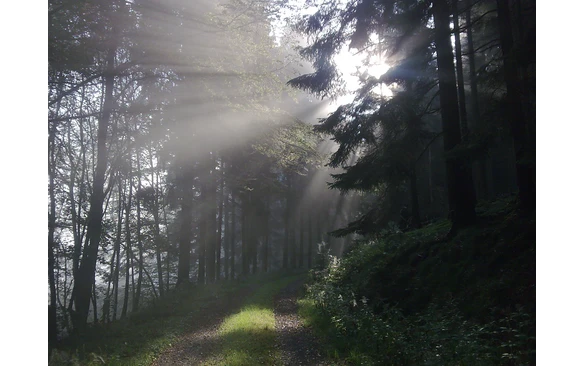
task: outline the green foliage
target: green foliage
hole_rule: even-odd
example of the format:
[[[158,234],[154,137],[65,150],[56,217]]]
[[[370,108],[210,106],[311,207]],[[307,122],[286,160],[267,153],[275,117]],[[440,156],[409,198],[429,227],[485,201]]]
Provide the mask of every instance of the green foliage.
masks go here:
[[[517,365],[532,364],[535,356],[534,223],[531,219],[518,218],[513,199],[482,204],[480,225],[465,230],[448,242],[437,242],[436,238],[445,234],[449,227],[446,221],[404,234],[391,235],[371,241],[363,241],[341,259],[331,257],[327,268],[312,273],[313,280],[301,305],[302,313],[308,323],[318,329],[323,337],[334,340],[328,354],[333,358],[340,356],[351,364],[368,365],[497,365],[503,363]]]
[[[343,48],[348,46],[365,55],[364,72],[360,77],[361,87],[356,92],[353,102],[339,107],[315,127],[317,131],[330,135],[337,144],[337,149],[330,158],[328,165],[334,168],[343,168],[343,172],[332,175],[334,181],[329,186],[345,193],[352,190],[377,194],[382,203],[366,212],[346,227],[335,231],[333,236],[343,236],[353,233],[365,235],[379,232],[387,226],[393,212],[399,207],[393,201],[393,190],[411,178],[425,145],[436,135],[430,128],[425,116],[432,113],[436,77],[432,57],[430,32],[426,25],[428,17],[428,3],[411,1],[395,3],[377,3],[370,0],[346,3],[333,2],[322,6],[312,15],[302,18],[298,25],[300,31],[309,36],[310,44],[301,50],[301,55],[313,64],[316,71],[289,81],[290,85],[324,96],[337,93],[339,77],[333,57]],[[378,78],[367,74],[367,67],[373,57],[380,58],[390,69]],[[391,89],[391,93],[377,92],[381,85]],[[416,42],[406,41],[415,38]]]

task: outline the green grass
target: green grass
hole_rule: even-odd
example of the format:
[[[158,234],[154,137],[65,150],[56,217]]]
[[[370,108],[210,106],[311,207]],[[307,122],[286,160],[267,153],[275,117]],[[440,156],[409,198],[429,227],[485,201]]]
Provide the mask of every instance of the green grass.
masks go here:
[[[239,312],[226,318],[220,327],[219,333],[222,350],[221,354],[204,363],[208,365],[227,365],[231,366],[258,365],[280,365],[280,354],[276,347],[276,335],[274,309],[274,297],[278,291],[291,282],[302,278],[305,274],[298,274],[277,279],[260,287],[249,299]]]
[[[288,281],[293,279],[290,274],[272,273],[273,274],[251,276],[243,280],[223,282],[202,286],[191,285],[171,292],[165,298],[150,306],[130,315],[125,319],[108,324],[90,327],[84,335],[63,341],[53,353],[49,365],[149,365],[165,350],[173,345],[179,337],[190,329],[199,317],[204,316],[204,310],[216,302],[228,299],[245,286],[260,286],[260,291],[254,294],[247,303],[251,307],[245,314],[258,314],[260,319],[266,319],[267,309],[272,309],[268,299],[274,291]],[[225,338],[234,337],[238,332],[231,334],[225,333]],[[252,312],[253,306],[260,307],[262,311]]]
[[[337,334],[330,318],[325,316],[317,308],[315,300],[307,297],[299,298],[297,302],[299,306],[299,314],[302,319],[304,326],[312,329],[317,336],[321,339],[321,345],[325,354],[331,365],[342,364],[344,359],[351,358],[352,352],[345,354],[344,350],[347,350],[347,342]]]

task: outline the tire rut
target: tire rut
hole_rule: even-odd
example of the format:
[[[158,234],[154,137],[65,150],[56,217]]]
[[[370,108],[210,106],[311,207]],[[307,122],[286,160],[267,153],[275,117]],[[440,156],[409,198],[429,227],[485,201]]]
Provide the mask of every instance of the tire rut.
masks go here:
[[[282,364],[288,366],[294,366],[307,365],[316,366],[325,365],[325,359],[321,350],[317,339],[308,327],[303,326],[302,321],[298,313],[298,308],[297,299],[304,280],[302,279],[291,283],[280,291],[275,298],[275,306],[274,310],[276,323],[277,339],[277,346],[282,354]]]
[[[218,336],[218,331],[220,326],[226,317],[238,310],[243,304],[245,299],[253,292],[255,286],[249,286],[237,292],[231,296],[225,297],[203,309],[199,313],[192,321],[192,330],[180,337],[178,341],[162,353],[152,364],[152,366],[195,365],[200,365],[214,356],[218,356],[221,352],[221,340]]]

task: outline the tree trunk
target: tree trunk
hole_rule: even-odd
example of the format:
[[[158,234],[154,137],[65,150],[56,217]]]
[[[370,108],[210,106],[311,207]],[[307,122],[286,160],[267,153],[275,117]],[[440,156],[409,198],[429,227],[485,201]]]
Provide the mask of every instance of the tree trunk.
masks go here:
[[[309,210],[308,215],[308,238],[307,259],[307,263],[308,269],[312,269],[312,256],[315,244],[314,242],[313,231],[313,220],[314,214],[313,216],[312,210]]]
[[[141,205],[139,197],[137,195],[136,199],[137,225],[137,232],[136,236],[138,251],[138,277],[135,292],[133,296],[133,300],[132,311],[135,312],[138,310],[141,296],[142,284],[143,280],[144,264],[144,258],[142,238],[141,231],[142,226],[141,211]],[[136,145],[137,171],[137,194],[141,192],[141,166],[140,162],[141,158],[140,148]]]
[[[56,209],[55,186],[55,171],[56,167],[55,146],[55,137],[57,130],[56,123],[52,123],[49,133],[49,140],[48,144],[49,150],[48,172],[49,176],[49,197],[50,207],[48,225],[48,278],[50,294],[50,301],[48,309],[48,330],[49,358],[52,350],[56,346],[58,330],[57,325],[57,296],[55,276],[55,253],[54,255],[55,239],[54,235],[56,224]]]
[[[522,90],[522,85],[518,73],[518,64],[514,50],[514,44],[512,22],[507,0],[497,0],[498,21],[501,41],[501,45],[504,63],[504,72],[507,91],[506,100],[506,112],[510,125],[511,133],[514,143],[516,176],[519,193],[520,208],[525,211],[531,211],[535,209],[536,203],[535,170],[535,162],[532,161],[535,157],[532,145],[530,141],[526,120],[523,109]]]
[[[258,207],[261,203],[259,197],[251,197],[251,213],[253,214],[250,229],[251,238],[250,247],[250,256],[252,260],[252,273],[255,274],[257,273],[258,263],[258,255],[257,250],[258,246],[259,236],[258,230],[260,225],[260,216],[258,213]],[[249,194],[252,196],[252,193]]]
[[[187,161],[183,161],[181,165],[181,179],[180,177],[182,198],[181,205],[181,218],[179,244],[179,257],[177,283],[177,287],[184,282],[189,283],[190,265],[191,241],[192,237],[192,231],[191,227],[192,223],[193,182],[194,180],[194,173],[192,165]],[[200,249],[204,246],[201,244]]]
[[[222,234],[223,218],[224,196],[224,163],[222,160],[221,164],[220,179],[220,186],[218,215],[217,218],[218,223],[217,227],[217,231],[216,262],[216,272],[215,276],[216,280],[220,280],[221,276],[221,256]]]
[[[88,230],[89,244],[83,251],[78,277],[75,280],[73,294],[75,307],[75,311],[73,319],[74,329],[77,332],[85,329],[89,308],[92,289],[95,279],[95,271],[102,228],[102,208],[104,197],[103,191],[105,180],[105,173],[108,159],[106,145],[108,126],[114,103],[113,97],[115,56],[117,47],[114,45],[108,50],[106,71],[104,75],[105,88],[104,101],[102,112],[98,121],[98,147],[97,160],[93,183],[88,221]]]
[[[94,324],[98,324],[98,319],[97,300],[96,287],[94,282],[94,284],[92,287],[92,292],[91,301],[93,308],[93,322]]]
[[[470,124],[470,128],[478,128],[482,123],[480,114],[478,93],[477,80],[477,72],[475,56],[475,51],[473,37],[473,30],[471,18],[471,9],[472,7],[471,0],[466,0],[466,23],[467,27],[466,31],[467,35],[467,49],[469,68],[470,100],[470,117],[471,115]],[[489,157],[484,155],[479,160],[476,166],[478,174],[477,175],[478,178],[477,191],[478,198],[489,199],[492,197],[492,193],[491,185],[488,178],[488,162]]]
[[[205,207],[204,211],[207,216],[207,223],[208,227],[205,242],[207,246],[207,254],[206,267],[207,265],[206,283],[211,283],[215,281],[215,264],[216,256],[215,258],[216,240],[216,232],[217,226],[216,221],[217,197],[217,187],[215,177],[215,154],[209,154],[209,158],[206,175],[207,175],[208,195],[207,199],[204,202]]]
[[[298,211],[299,213],[299,217],[298,219],[300,223],[299,228],[299,259],[298,264],[299,262],[299,268],[303,268],[304,266],[304,232],[305,220],[304,213],[301,207]]]
[[[445,152],[449,152],[461,143],[461,131],[459,121],[459,113],[457,95],[457,90],[451,43],[450,19],[449,8],[446,0],[436,0],[433,4],[433,12],[435,24],[435,38],[439,79],[439,92]],[[475,223],[476,219],[474,205],[473,184],[469,167],[459,158],[446,159],[446,173],[450,215],[453,224],[452,234],[458,229]]]
[[[155,168],[153,158],[152,149],[152,145],[149,149],[149,155],[151,174],[151,181],[154,186],[153,209],[154,226],[156,258],[158,279],[158,288],[160,297],[162,298],[164,294],[164,284],[162,262],[161,253],[162,239],[160,233],[159,204],[159,176],[158,171],[155,175]]]
[[[231,257],[230,256],[231,279],[234,280],[235,278],[235,253],[236,231],[236,207],[235,196],[232,189],[231,200],[231,209],[232,213],[231,218],[232,219],[231,224],[231,247],[230,251]]]
[[[125,238],[126,246],[125,250],[126,256],[126,272],[125,281],[124,298],[121,316],[122,318],[126,317],[128,308],[130,289],[130,277],[131,275],[130,270],[132,263],[132,258],[133,258],[131,241],[130,222],[130,215],[132,199],[132,178],[130,173],[129,174],[129,191],[127,205],[125,208],[126,213],[125,222]],[[129,173],[133,168],[130,166]]]
[[[248,256],[249,252],[249,242],[250,234],[249,232],[250,226],[249,222],[251,218],[250,213],[249,204],[249,198],[247,192],[243,192],[241,200],[242,206],[242,219],[241,217],[242,226],[242,276],[247,276],[249,273],[249,260]]]
[[[115,254],[116,252],[116,259],[114,275],[113,282],[114,285],[113,292],[114,297],[113,302],[113,314],[112,319],[114,322],[117,318],[118,298],[119,283],[120,259],[121,248],[122,232],[123,211],[124,203],[124,198],[122,192],[122,184],[121,177],[118,177],[118,199],[119,203],[118,210],[118,221],[116,239],[114,249]]]
[[[292,189],[291,184],[291,178],[290,173],[286,175],[287,186],[286,193],[286,204],[284,220],[284,229],[283,252],[283,261],[282,268],[287,270],[288,266],[289,249],[290,231],[290,227],[291,207],[292,203],[290,197],[290,193]]]
[[[420,228],[421,226],[420,211],[418,193],[417,180],[416,167],[416,163],[414,163],[411,169],[410,180],[410,192],[411,196],[412,216],[412,222],[411,224],[412,228]]]
[[[459,100],[459,107],[461,131],[462,136],[461,139],[463,143],[469,142],[469,132],[467,111],[464,79],[463,66],[462,49],[461,42],[459,21],[458,0],[453,0],[453,17],[455,41],[456,67],[457,77],[457,85]],[[472,183],[470,189],[474,190],[473,191],[472,195],[476,201],[476,191],[475,186],[473,183],[473,161],[462,162],[467,165],[467,169],[470,171]],[[474,205],[477,203],[474,200]]]
[[[459,22],[458,6],[458,0],[453,0],[453,19],[455,43],[456,64],[457,80],[457,88],[459,104],[459,109],[461,133],[461,138],[463,142],[467,142],[468,140],[469,131],[467,119],[467,115],[465,91],[464,82],[462,53]]]
[[[269,266],[268,262],[269,260],[270,235],[271,230],[270,225],[270,192],[268,192],[266,198],[266,206],[264,212],[264,237],[263,263],[263,272],[268,272]]]
[[[229,203],[229,192],[225,192],[224,199],[224,204],[225,208],[224,213],[224,246],[224,276],[226,280],[230,278],[229,265],[230,252],[229,248],[229,244],[231,241],[231,237],[235,234],[229,229],[230,225],[229,220],[230,210],[228,205]]]

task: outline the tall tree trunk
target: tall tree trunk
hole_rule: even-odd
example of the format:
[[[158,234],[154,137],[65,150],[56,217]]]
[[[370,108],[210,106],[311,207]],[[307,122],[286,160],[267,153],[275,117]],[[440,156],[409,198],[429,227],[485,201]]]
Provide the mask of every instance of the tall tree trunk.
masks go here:
[[[232,188],[231,199],[231,209],[232,213],[231,218],[231,242],[230,255],[231,253],[230,262],[230,266],[231,270],[230,271],[231,279],[234,280],[235,278],[235,254],[236,232],[236,207],[235,196]]]
[[[219,204],[217,220],[218,221],[217,232],[216,260],[216,272],[215,276],[216,280],[220,280],[221,276],[221,255],[222,233],[223,218],[224,196],[224,184],[225,186],[224,177],[224,163],[222,158],[221,160],[221,171],[219,172],[220,178],[220,184],[219,201],[218,199]]]
[[[270,192],[267,193],[266,200],[266,206],[264,212],[264,238],[263,243],[264,241],[263,260],[263,272],[268,272],[269,266],[268,262],[269,260],[270,236],[271,229],[270,226]]]
[[[97,294],[95,282],[92,288],[92,292],[91,301],[93,308],[93,323],[96,324],[98,323],[99,319],[98,319],[97,300]]]
[[[191,245],[192,233],[192,215],[193,189],[194,173],[192,164],[186,158],[181,164],[181,179],[180,177],[182,198],[181,205],[181,218],[179,244],[179,257],[177,281],[177,286],[189,282]],[[204,246],[200,245],[200,249]]]
[[[471,19],[471,9],[472,7],[471,0],[466,0],[466,21],[467,49],[469,68],[470,100],[470,127],[478,128],[482,123],[480,114],[478,93],[477,80],[477,73],[472,22]],[[489,157],[484,155],[479,160],[476,166],[478,174],[477,195],[484,199],[490,199],[492,196],[492,188],[488,176],[488,163]]]
[[[498,20],[503,58],[504,62],[504,72],[507,91],[506,100],[506,112],[510,125],[511,133],[514,143],[516,176],[519,193],[520,206],[523,211],[531,211],[535,209],[536,203],[535,170],[535,163],[531,160],[535,159],[533,148],[529,138],[528,128],[523,109],[522,88],[522,84],[518,74],[518,62],[514,53],[514,43],[512,22],[507,0],[497,0],[497,4]]]
[[[155,175],[155,168],[153,159],[152,146],[148,149],[151,174],[151,181],[154,186],[153,209],[154,227],[156,259],[158,279],[158,289],[161,299],[164,294],[164,284],[162,262],[161,254],[162,240],[160,233],[159,204],[159,177],[158,170]]]
[[[247,192],[243,192],[241,200],[242,208],[241,222],[242,222],[242,276],[247,276],[249,273],[249,260],[248,256],[249,252],[249,242],[250,234],[249,232],[250,226],[249,222],[251,218],[249,204],[250,206],[249,199]]]
[[[113,312],[112,319],[114,322],[117,318],[118,298],[119,284],[120,258],[121,251],[122,229],[124,198],[122,192],[122,181],[120,175],[118,178],[118,200],[119,204],[118,209],[118,219],[116,239],[114,249],[115,254],[116,252],[116,259],[114,275],[113,282],[114,286],[113,291],[114,300],[113,298]]]
[[[115,75],[114,70],[115,57],[117,46],[113,44],[108,51],[106,70],[104,75],[105,91],[102,112],[98,120],[98,138],[97,143],[98,147],[97,160],[93,183],[88,221],[88,229],[89,245],[84,248],[78,276],[75,280],[73,293],[75,308],[73,323],[76,333],[85,329],[89,308],[92,289],[95,279],[95,271],[102,228],[102,208],[104,197],[103,191],[105,180],[105,173],[107,165],[107,154],[106,143],[108,126],[114,103],[113,92]]]
[[[198,250],[198,282],[201,286],[205,284],[206,266],[206,249],[208,233],[207,215],[205,209],[205,205],[208,199],[208,186],[204,179],[201,179],[201,185],[200,204],[202,208],[200,211],[200,215],[198,227],[198,234],[197,238]]]
[[[308,269],[312,269],[312,256],[315,244],[314,242],[313,231],[313,218],[314,216],[312,210],[309,210],[308,215],[308,234],[307,263]]]
[[[411,168],[410,181],[410,189],[412,212],[412,222],[411,224],[413,228],[420,228],[421,226],[420,210],[419,203],[417,182],[416,163],[413,163]]]
[[[137,232],[136,236],[138,251],[138,276],[137,283],[133,299],[132,311],[135,312],[138,310],[141,297],[144,267],[144,255],[141,231],[142,226],[141,209],[141,203],[138,195],[141,191],[141,178],[142,180],[141,171],[141,155],[139,147],[137,143],[136,147],[137,171],[137,195],[136,199],[137,225]],[[138,131],[137,127],[136,131]]]
[[[250,227],[251,241],[250,252],[250,256],[252,260],[252,273],[255,274],[257,273],[258,265],[258,255],[257,251],[259,238],[259,234],[258,231],[260,223],[260,218],[258,214],[258,205],[261,204],[259,197],[256,196],[252,197],[252,193],[250,193],[251,199],[251,207],[252,219]]]
[[[445,152],[449,152],[461,142],[461,132],[460,128],[456,81],[453,60],[453,51],[451,46],[450,15],[448,4],[446,0],[435,0],[433,4],[433,13],[435,24],[435,38],[439,79],[439,92]],[[453,223],[452,234],[458,229],[472,224],[477,220],[474,207],[473,184],[469,167],[459,158],[446,159],[446,173],[450,215]]]
[[[469,142],[469,131],[467,111],[465,89],[463,67],[462,49],[461,42],[459,21],[458,0],[453,0],[453,18],[455,42],[456,65],[457,81],[457,86],[459,101],[460,127],[461,125],[462,142],[466,143]],[[474,190],[473,191],[472,195],[474,199],[476,199],[475,185],[473,183],[473,161],[464,162],[470,171],[472,184],[470,189]]]
[[[72,265],[73,278],[77,278],[85,228],[79,219],[81,215],[82,199],[85,191],[84,180],[87,168],[87,163],[85,151],[83,119],[79,120],[79,140],[80,148],[81,170],[77,175],[77,164],[73,163],[74,157],[70,153],[70,160],[71,166],[69,188],[69,195],[71,208],[73,236],[74,242]],[[79,197],[80,204],[76,208],[74,190],[76,177],[78,177]],[[83,113],[82,109],[85,98],[85,86],[82,90],[79,110],[79,114]],[[67,311],[73,316],[73,303],[74,299],[71,295]],[[71,128],[68,128],[68,143],[71,144],[70,132]],[[60,106],[60,102],[57,104]]]
[[[130,282],[132,261],[133,259],[130,225],[130,213],[132,206],[132,177],[131,173],[132,169],[131,165],[128,172],[129,174],[129,189],[127,205],[125,208],[126,215],[125,220],[125,238],[126,246],[125,250],[126,256],[126,274],[125,281],[124,298],[122,312],[121,316],[122,318],[126,317],[128,307],[130,291]],[[133,278],[133,272],[132,275]]]
[[[299,228],[299,233],[300,237],[299,242],[299,268],[303,268],[304,266],[304,243],[305,245],[304,238],[305,220],[304,213],[302,207],[299,207],[299,219],[298,219],[300,223]]]
[[[110,320],[110,313],[113,305],[114,308],[112,321],[116,319],[117,293],[118,275],[120,259],[119,254],[120,254],[120,250],[122,231],[122,224],[123,216],[122,209],[123,203],[121,191],[121,186],[119,176],[118,178],[118,195],[117,222],[116,235],[114,241],[114,246],[110,263],[110,273],[108,277],[106,294],[103,302],[102,311],[102,322],[107,324]],[[112,305],[112,297],[114,297],[114,301]]]
[[[287,186],[286,191],[286,204],[284,220],[284,229],[283,252],[283,262],[282,266],[284,270],[288,268],[289,251],[290,229],[291,205],[292,205],[291,198],[290,199],[291,194],[290,193],[292,189],[291,184],[291,177],[290,173],[286,175],[286,182]]]
[[[56,224],[56,209],[55,186],[55,171],[56,167],[55,146],[55,137],[57,130],[56,123],[53,123],[50,128],[48,145],[49,149],[48,173],[49,177],[49,197],[50,207],[48,225],[48,278],[50,294],[50,301],[48,309],[48,330],[49,358],[52,350],[56,346],[58,330],[57,325],[57,294],[55,276],[55,256],[54,252],[55,244],[55,239],[54,235]]]
[[[166,273],[166,288],[165,292],[171,291],[170,290],[170,263],[171,253],[173,249],[170,241],[167,234],[166,242],[166,255],[165,259]],[[163,223],[165,227],[166,228],[168,228],[168,220],[166,210],[166,206],[164,200],[161,206],[163,215]],[[168,234],[168,229],[165,230]]]
[[[230,278],[229,265],[230,252],[229,248],[229,244],[231,241],[231,237],[235,234],[230,229],[229,217],[230,213],[229,204],[229,192],[225,192],[224,199],[224,204],[225,208],[224,213],[224,228],[225,232],[224,239],[224,266],[225,278],[226,280]]]
[[[462,53],[460,32],[458,6],[458,0],[452,0],[454,32],[456,61],[457,84],[457,88],[459,103],[459,109],[461,133],[461,138],[463,142],[467,142],[468,140],[469,131],[467,119],[467,113],[465,91],[464,82]]]
[[[217,189],[215,177],[215,154],[211,153],[207,162],[205,162],[206,166],[205,178],[205,183],[207,187],[206,191],[207,193],[206,197],[202,197],[204,207],[203,214],[207,217],[206,221],[207,227],[207,234],[204,239],[206,247],[207,256],[206,257],[206,283],[212,283],[215,279],[215,267],[216,231],[216,214],[217,202],[216,198],[217,194]]]

